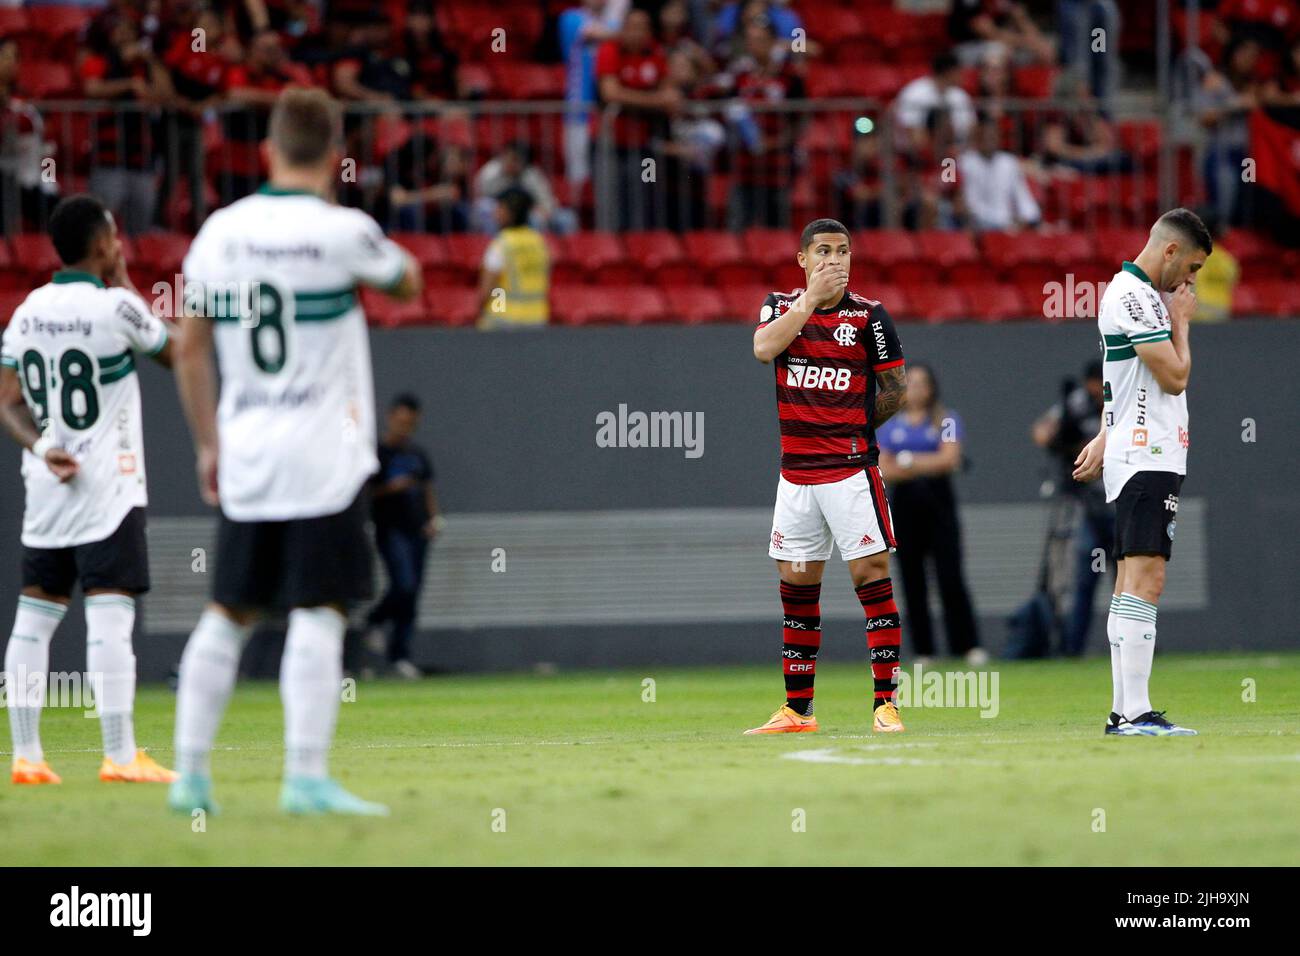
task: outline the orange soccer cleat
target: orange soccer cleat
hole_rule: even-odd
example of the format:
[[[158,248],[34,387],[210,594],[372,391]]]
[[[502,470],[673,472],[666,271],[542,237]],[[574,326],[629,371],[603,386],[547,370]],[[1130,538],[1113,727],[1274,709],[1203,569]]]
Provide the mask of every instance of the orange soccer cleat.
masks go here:
[[[106,782],[164,783],[170,783],[178,779],[178,774],[160,765],[142,750],[138,750],[133,760],[127,764],[118,764],[107,756],[104,757],[99,774],[99,780]]]
[[[62,782],[60,777],[53,771],[45,761],[35,762],[16,757],[13,761],[12,768],[12,783],[17,784],[58,784]]]
[[[888,702],[874,709],[873,732],[884,733],[901,732],[905,729],[898,710],[893,702]]]
[[[817,732],[818,726],[815,716],[801,716],[787,705],[782,705],[764,725],[744,731],[744,735],[810,732]]]

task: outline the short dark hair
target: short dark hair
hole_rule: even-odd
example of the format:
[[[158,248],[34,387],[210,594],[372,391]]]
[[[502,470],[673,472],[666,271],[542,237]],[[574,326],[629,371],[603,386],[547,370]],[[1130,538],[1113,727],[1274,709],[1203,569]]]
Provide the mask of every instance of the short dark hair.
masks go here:
[[[944,51],[935,56],[931,63],[932,74],[939,75],[949,72],[958,67],[958,61],[955,55],[949,51]]]
[[[507,211],[510,225],[515,227],[522,226],[527,224],[534,205],[533,197],[526,190],[516,187],[511,187],[502,191],[496,198],[498,202],[504,205]]]
[[[72,265],[85,259],[101,231],[109,228],[110,222],[108,211],[101,201],[90,195],[75,195],[64,198],[56,205],[49,222],[49,235],[63,265]]]
[[[318,88],[288,87],[278,97],[270,114],[268,138],[288,164],[295,167],[311,166],[323,160],[329,150],[341,141],[342,133],[341,115],[336,101],[326,92]]]
[[[416,413],[421,412],[421,404],[419,398],[411,392],[404,392],[396,395],[392,400],[389,407],[391,411],[400,408],[404,408]]]
[[[1213,251],[1213,241],[1210,233],[1202,219],[1194,211],[1181,207],[1166,212],[1157,221],[1156,226],[1167,226],[1173,228],[1208,255]]]
[[[1084,372],[1084,380],[1104,380],[1104,373],[1102,359],[1092,359],[1085,365]]]
[[[802,231],[800,239],[800,250],[806,250],[816,235],[828,233],[837,233],[842,234],[848,238],[852,237],[847,227],[837,220],[829,218],[819,218],[808,223]]]

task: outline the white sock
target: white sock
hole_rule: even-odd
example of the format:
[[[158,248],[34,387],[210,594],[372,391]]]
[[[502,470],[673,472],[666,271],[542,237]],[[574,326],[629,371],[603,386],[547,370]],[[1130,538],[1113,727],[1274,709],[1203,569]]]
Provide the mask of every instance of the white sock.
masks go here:
[[[87,630],[87,673],[95,694],[97,716],[100,720],[105,755],[118,764],[129,764],[136,756],[136,747],[133,725],[133,709],[136,675],[132,641],[136,610],[134,598],[120,594],[100,594],[85,597],[85,615]]]
[[[220,612],[210,608],[204,611],[183,652],[179,670],[175,736],[176,768],[181,773],[208,774],[210,754],[220,722],[236,680],[241,653],[252,629],[252,625],[240,625]]]
[[[1121,646],[1118,634],[1118,619],[1116,611],[1119,604],[1119,596],[1112,594],[1109,614],[1107,620],[1107,637],[1110,647],[1113,693],[1112,712],[1123,717],[1124,713],[1124,694]]]
[[[327,607],[291,610],[280,674],[281,693],[285,716],[286,776],[324,778],[327,774],[327,758],[337,719],[341,696],[343,641],[347,622],[341,614]]]
[[[1123,716],[1131,721],[1151,710],[1148,687],[1155,647],[1157,609],[1155,605],[1126,592],[1121,595],[1117,612],[1117,632],[1121,646],[1124,706]]]
[[[45,702],[48,679],[49,644],[66,611],[66,605],[20,595],[13,629],[6,649],[4,663],[6,690],[14,757],[38,763],[44,759],[39,733],[40,714]]]

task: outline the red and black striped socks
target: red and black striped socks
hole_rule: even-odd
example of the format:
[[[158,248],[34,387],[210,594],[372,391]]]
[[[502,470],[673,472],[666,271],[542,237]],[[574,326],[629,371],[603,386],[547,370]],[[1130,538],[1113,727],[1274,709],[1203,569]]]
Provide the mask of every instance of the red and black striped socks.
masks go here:
[[[866,633],[874,684],[874,701],[873,708],[894,700],[898,672],[901,665],[901,629],[899,612],[893,596],[891,578],[885,578],[859,586],[855,589],[866,616]]]
[[[783,612],[783,668],[788,707],[805,717],[813,712],[813,703],[815,668],[821,640],[821,624],[819,600],[821,584],[801,585],[781,581],[780,589]]]

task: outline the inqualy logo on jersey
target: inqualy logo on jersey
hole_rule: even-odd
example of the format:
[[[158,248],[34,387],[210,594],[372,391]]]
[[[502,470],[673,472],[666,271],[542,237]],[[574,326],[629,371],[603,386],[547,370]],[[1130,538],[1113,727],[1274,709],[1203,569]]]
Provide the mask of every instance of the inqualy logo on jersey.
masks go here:
[[[794,365],[787,366],[787,386],[809,389],[823,389],[835,391],[848,391],[851,379],[851,369],[845,368],[838,369],[829,367]]]
[[[844,322],[835,329],[833,335],[837,343],[845,347],[851,346],[856,344],[856,339],[857,329],[850,323]]]

